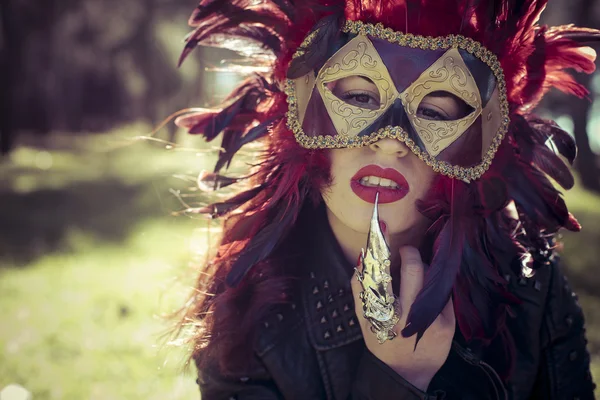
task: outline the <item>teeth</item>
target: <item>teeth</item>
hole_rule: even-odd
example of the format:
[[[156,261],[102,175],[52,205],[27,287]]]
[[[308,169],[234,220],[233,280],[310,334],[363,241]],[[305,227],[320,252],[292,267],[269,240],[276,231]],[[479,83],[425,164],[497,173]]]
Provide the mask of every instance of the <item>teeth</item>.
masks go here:
[[[368,183],[372,186],[379,186],[380,182],[380,178],[378,177],[373,176],[369,176],[368,181]]]
[[[383,187],[397,189],[400,187],[393,181],[388,179],[371,176],[366,176],[361,179],[359,183],[365,186],[372,187]]]

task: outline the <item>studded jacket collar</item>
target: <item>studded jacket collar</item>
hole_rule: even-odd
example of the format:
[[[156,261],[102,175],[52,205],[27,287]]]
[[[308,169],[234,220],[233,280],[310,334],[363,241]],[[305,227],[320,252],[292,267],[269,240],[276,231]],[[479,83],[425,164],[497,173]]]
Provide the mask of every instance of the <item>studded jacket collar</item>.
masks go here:
[[[516,356],[513,372],[510,378],[502,381],[496,371],[505,350],[495,342],[487,346],[474,343],[467,344],[457,333],[448,359],[433,380],[427,393],[420,392],[367,351],[354,310],[354,303],[349,283],[353,268],[345,259],[328,225],[311,226],[299,236],[309,240],[302,245],[304,249],[293,296],[288,303],[276,307],[258,327],[255,348],[256,358],[244,375],[238,378],[220,375],[215,368],[198,371],[203,400],[227,398],[242,399],[388,399],[392,395],[398,399],[552,399],[593,399],[594,387],[589,370],[589,355],[586,349],[583,315],[559,267],[557,260],[552,260],[531,279],[520,278],[509,273],[505,276],[513,293],[522,299],[522,304],[514,308],[514,317],[507,322],[515,342]]]

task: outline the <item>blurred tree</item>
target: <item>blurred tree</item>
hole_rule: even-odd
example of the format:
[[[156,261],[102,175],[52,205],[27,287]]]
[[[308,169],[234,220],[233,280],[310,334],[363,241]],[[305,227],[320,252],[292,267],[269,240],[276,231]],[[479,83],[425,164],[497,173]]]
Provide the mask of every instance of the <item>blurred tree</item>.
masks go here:
[[[583,186],[600,193],[600,166],[598,161],[598,157],[591,149],[589,142],[589,133],[587,129],[591,106],[594,100],[594,91],[590,88],[590,93],[587,99],[574,99],[570,104],[573,123],[573,131],[578,147],[578,156],[576,162],[576,167],[579,173]],[[597,17],[594,11],[595,0],[580,0],[580,5],[576,14],[576,18],[575,23],[580,26],[595,27],[599,25]],[[591,88],[592,76],[584,74],[578,74],[578,81],[586,87]]]
[[[14,138],[14,128],[12,102],[11,100],[14,89],[13,83],[18,70],[17,68],[20,57],[20,43],[18,42],[19,36],[17,32],[18,28],[16,22],[13,18],[13,5],[11,0],[4,0],[0,2],[1,45],[0,70],[0,86],[2,89],[0,92],[0,154],[5,155],[12,149]]]
[[[80,0],[1,0],[0,5],[1,23],[0,98],[0,150],[4,155],[11,150],[17,132],[24,131],[43,134],[53,131],[82,132],[103,132],[123,123],[141,119],[154,124],[170,113],[191,103],[197,103],[199,91],[197,87],[201,80],[201,69],[197,68],[194,79],[195,85],[183,85],[184,76],[176,68],[177,57],[167,51],[167,47],[182,47],[178,38],[182,29],[171,30],[167,40],[160,40],[161,25],[174,25],[185,30],[186,20],[195,3],[170,0],[97,0],[92,2]],[[189,63],[198,65],[198,59],[191,58]]]

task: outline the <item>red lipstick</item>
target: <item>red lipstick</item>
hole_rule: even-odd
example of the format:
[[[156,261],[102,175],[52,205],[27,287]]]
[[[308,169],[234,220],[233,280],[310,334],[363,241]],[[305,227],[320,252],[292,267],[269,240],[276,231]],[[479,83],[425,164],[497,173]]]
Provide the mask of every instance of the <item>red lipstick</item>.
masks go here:
[[[402,174],[398,171],[392,168],[384,168],[374,165],[369,165],[360,169],[351,179],[351,187],[353,191],[358,197],[367,202],[374,204],[377,192],[379,192],[379,204],[391,203],[399,200],[406,196],[409,191],[409,187],[408,183]],[[360,183],[361,179],[367,176],[372,176],[393,181],[398,187],[372,186],[367,186]]]

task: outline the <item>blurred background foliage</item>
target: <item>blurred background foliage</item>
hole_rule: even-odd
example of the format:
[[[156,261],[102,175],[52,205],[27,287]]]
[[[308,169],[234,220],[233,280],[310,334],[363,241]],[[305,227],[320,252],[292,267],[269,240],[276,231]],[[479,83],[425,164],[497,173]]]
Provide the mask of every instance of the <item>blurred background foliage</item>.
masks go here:
[[[1,0],[0,5],[0,316],[0,390],[10,384],[20,384],[32,392],[34,399],[178,399],[199,398],[193,375],[182,374],[185,352],[168,344],[168,315],[183,305],[195,278],[194,265],[202,261],[220,227],[183,212],[188,206],[205,203],[205,194],[195,188],[195,176],[214,165],[218,143],[205,144],[179,130],[171,123],[153,135],[153,140],[144,139],[168,114],[190,106],[215,106],[242,78],[223,69],[236,54],[210,49],[198,49],[180,69],[175,68],[195,0],[43,0]],[[577,187],[565,194],[568,203],[585,228],[581,233],[563,235],[566,270],[585,310],[595,379],[600,380],[600,275],[596,272],[600,255],[600,134],[600,75],[578,77],[590,90],[589,99],[577,100],[552,91],[538,111],[542,115],[554,118],[576,137],[580,151],[576,166]],[[600,3],[592,0],[552,0],[544,18],[549,25],[571,23],[593,27],[600,27]],[[248,151],[232,168],[231,174],[240,173],[253,155]]]

